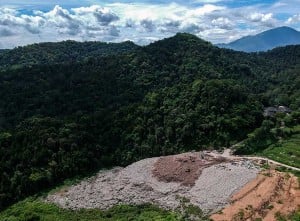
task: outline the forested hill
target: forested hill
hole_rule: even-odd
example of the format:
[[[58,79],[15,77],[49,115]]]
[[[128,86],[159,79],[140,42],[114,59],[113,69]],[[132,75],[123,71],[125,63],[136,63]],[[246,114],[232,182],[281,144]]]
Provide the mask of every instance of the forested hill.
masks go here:
[[[115,49],[100,53],[101,50],[89,50],[85,45],[98,43],[77,43],[73,42],[51,43],[46,49],[38,45],[15,49],[14,53],[8,50],[11,62],[3,61],[0,76],[0,209],[24,197],[54,185],[69,177],[80,175],[106,167],[117,165],[125,165],[142,158],[167,154],[177,153],[182,151],[212,147],[216,148],[229,145],[245,138],[249,132],[261,125],[263,106],[284,104],[296,111],[300,108],[299,91],[300,73],[299,47],[280,48],[267,53],[250,54],[214,47],[209,43],[189,34],[178,34],[173,37],[156,42],[144,47],[133,46],[134,50],[123,47],[129,43],[114,45]],[[70,57],[65,51],[75,53],[82,50],[86,52]],[[18,68],[11,68],[7,64],[15,65],[19,64]],[[116,53],[124,50],[127,53]]]
[[[0,50],[0,65],[2,68],[11,66],[15,67],[38,64],[68,63],[73,62],[77,62],[82,61],[91,57],[107,56],[112,55],[126,53],[131,52],[139,47],[133,43],[129,41],[121,43],[88,42],[78,42],[70,40],[56,43],[42,43],[34,44],[9,50]]]
[[[263,52],[259,53],[260,57],[261,57],[271,62],[273,67],[275,65],[278,69],[283,70],[287,68],[291,68],[295,66],[295,65],[299,65],[300,59],[300,45],[290,45],[292,46],[280,47],[276,48],[268,52]]]

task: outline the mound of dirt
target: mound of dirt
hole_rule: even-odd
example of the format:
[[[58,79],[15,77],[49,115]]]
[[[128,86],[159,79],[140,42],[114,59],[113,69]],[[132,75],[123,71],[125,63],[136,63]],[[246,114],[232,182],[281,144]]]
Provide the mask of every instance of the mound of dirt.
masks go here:
[[[158,159],[154,165],[154,169],[152,171],[153,175],[161,182],[178,182],[186,186],[193,186],[200,175],[203,169],[212,165],[221,163],[227,161],[222,157],[215,158],[208,155],[201,155],[198,153],[188,153],[190,154],[185,154],[173,156],[162,157]]]
[[[265,221],[272,221],[276,220],[276,214],[288,215],[300,208],[300,191],[297,177],[283,173],[272,170],[274,171],[262,172],[256,179],[249,183],[231,198],[231,205],[227,206],[220,212],[211,216],[214,221],[248,220],[255,220],[260,218]]]

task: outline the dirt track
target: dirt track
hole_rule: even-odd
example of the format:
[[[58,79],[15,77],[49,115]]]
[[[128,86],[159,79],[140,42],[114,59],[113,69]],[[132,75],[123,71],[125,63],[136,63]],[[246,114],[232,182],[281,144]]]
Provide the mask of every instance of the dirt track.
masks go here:
[[[243,158],[251,160],[263,160],[269,163],[269,164],[273,164],[279,166],[283,166],[283,167],[297,171],[300,171],[300,168],[295,167],[284,164],[270,159],[262,157],[258,157],[244,156],[245,157],[241,157]]]
[[[300,171],[300,168],[295,167],[284,164],[270,159],[265,157],[251,156],[244,156],[232,155],[231,150],[232,149],[225,149],[223,153],[224,154],[221,154],[214,152],[209,153],[210,155],[215,156],[221,156],[231,160],[248,159],[248,160],[261,161],[265,161],[269,163],[269,164],[273,164],[279,166],[280,166],[297,171]]]

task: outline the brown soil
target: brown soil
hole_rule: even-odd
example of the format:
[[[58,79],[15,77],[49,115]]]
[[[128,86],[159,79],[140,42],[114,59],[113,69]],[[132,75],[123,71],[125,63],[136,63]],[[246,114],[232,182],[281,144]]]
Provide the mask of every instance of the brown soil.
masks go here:
[[[240,221],[247,220],[251,221],[260,218],[265,221],[272,221],[276,220],[276,214],[287,215],[299,209],[300,205],[300,192],[298,178],[290,174],[282,173],[273,170],[262,172],[256,179],[249,183],[240,191],[232,197],[232,203],[220,212],[211,216],[214,221]]]
[[[160,157],[154,165],[154,169],[152,171],[153,176],[157,178],[159,181],[166,182],[178,182],[186,186],[193,186],[200,175],[203,169],[209,166],[220,163],[225,162],[225,158],[221,157],[216,158],[208,155],[202,155],[202,156],[198,153],[189,153],[173,156]]]

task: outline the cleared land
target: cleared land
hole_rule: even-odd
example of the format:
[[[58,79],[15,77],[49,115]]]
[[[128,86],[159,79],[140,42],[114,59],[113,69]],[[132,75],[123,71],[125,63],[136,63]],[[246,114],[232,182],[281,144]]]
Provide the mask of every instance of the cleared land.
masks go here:
[[[220,163],[220,159],[207,156],[203,160],[199,153],[187,153],[184,154],[165,157],[144,159],[125,168],[116,168],[111,170],[101,171],[95,176],[83,181],[77,185],[67,188],[47,197],[47,202],[53,202],[64,208],[76,209],[87,208],[96,208],[107,209],[119,204],[132,204],[137,205],[147,203],[151,203],[167,209],[176,209],[180,208],[182,198],[187,199],[192,204],[208,212],[212,210],[223,208],[228,202],[232,194],[237,192],[246,184],[257,176],[259,169],[252,164],[250,160],[243,160]],[[169,164],[165,165],[163,176],[167,176],[173,178],[162,181],[161,176],[155,172],[160,168],[164,168],[162,162],[172,162],[176,164],[183,164],[186,170],[180,171],[181,176],[186,177],[193,175],[187,186],[182,178],[174,181],[174,170]],[[175,179],[179,174],[175,173]],[[166,171],[170,171],[168,175]]]
[[[275,171],[265,171],[254,180],[249,183],[240,191],[233,196],[231,200],[231,204],[217,214],[212,215],[211,218],[215,221],[247,220],[255,220],[274,221],[280,216],[287,215],[299,210],[300,202],[300,192],[298,178],[292,175]]]
[[[195,152],[156,158],[145,159],[132,164],[125,168],[115,168],[111,170],[101,171],[95,176],[83,181],[77,185],[66,188],[48,196],[45,201],[55,203],[64,208],[72,209],[93,208],[108,209],[121,204],[141,205],[147,203],[156,205],[162,208],[182,211],[182,200],[200,208],[207,213],[211,214],[216,213],[211,218],[216,221],[249,220],[259,220],[274,221],[278,217],[287,215],[300,210],[300,192],[298,178],[291,174],[279,172],[272,169],[262,171],[253,161],[259,162],[263,161],[253,158],[243,158],[230,155],[230,150],[226,150],[222,155],[217,152],[205,152],[201,153]]]

